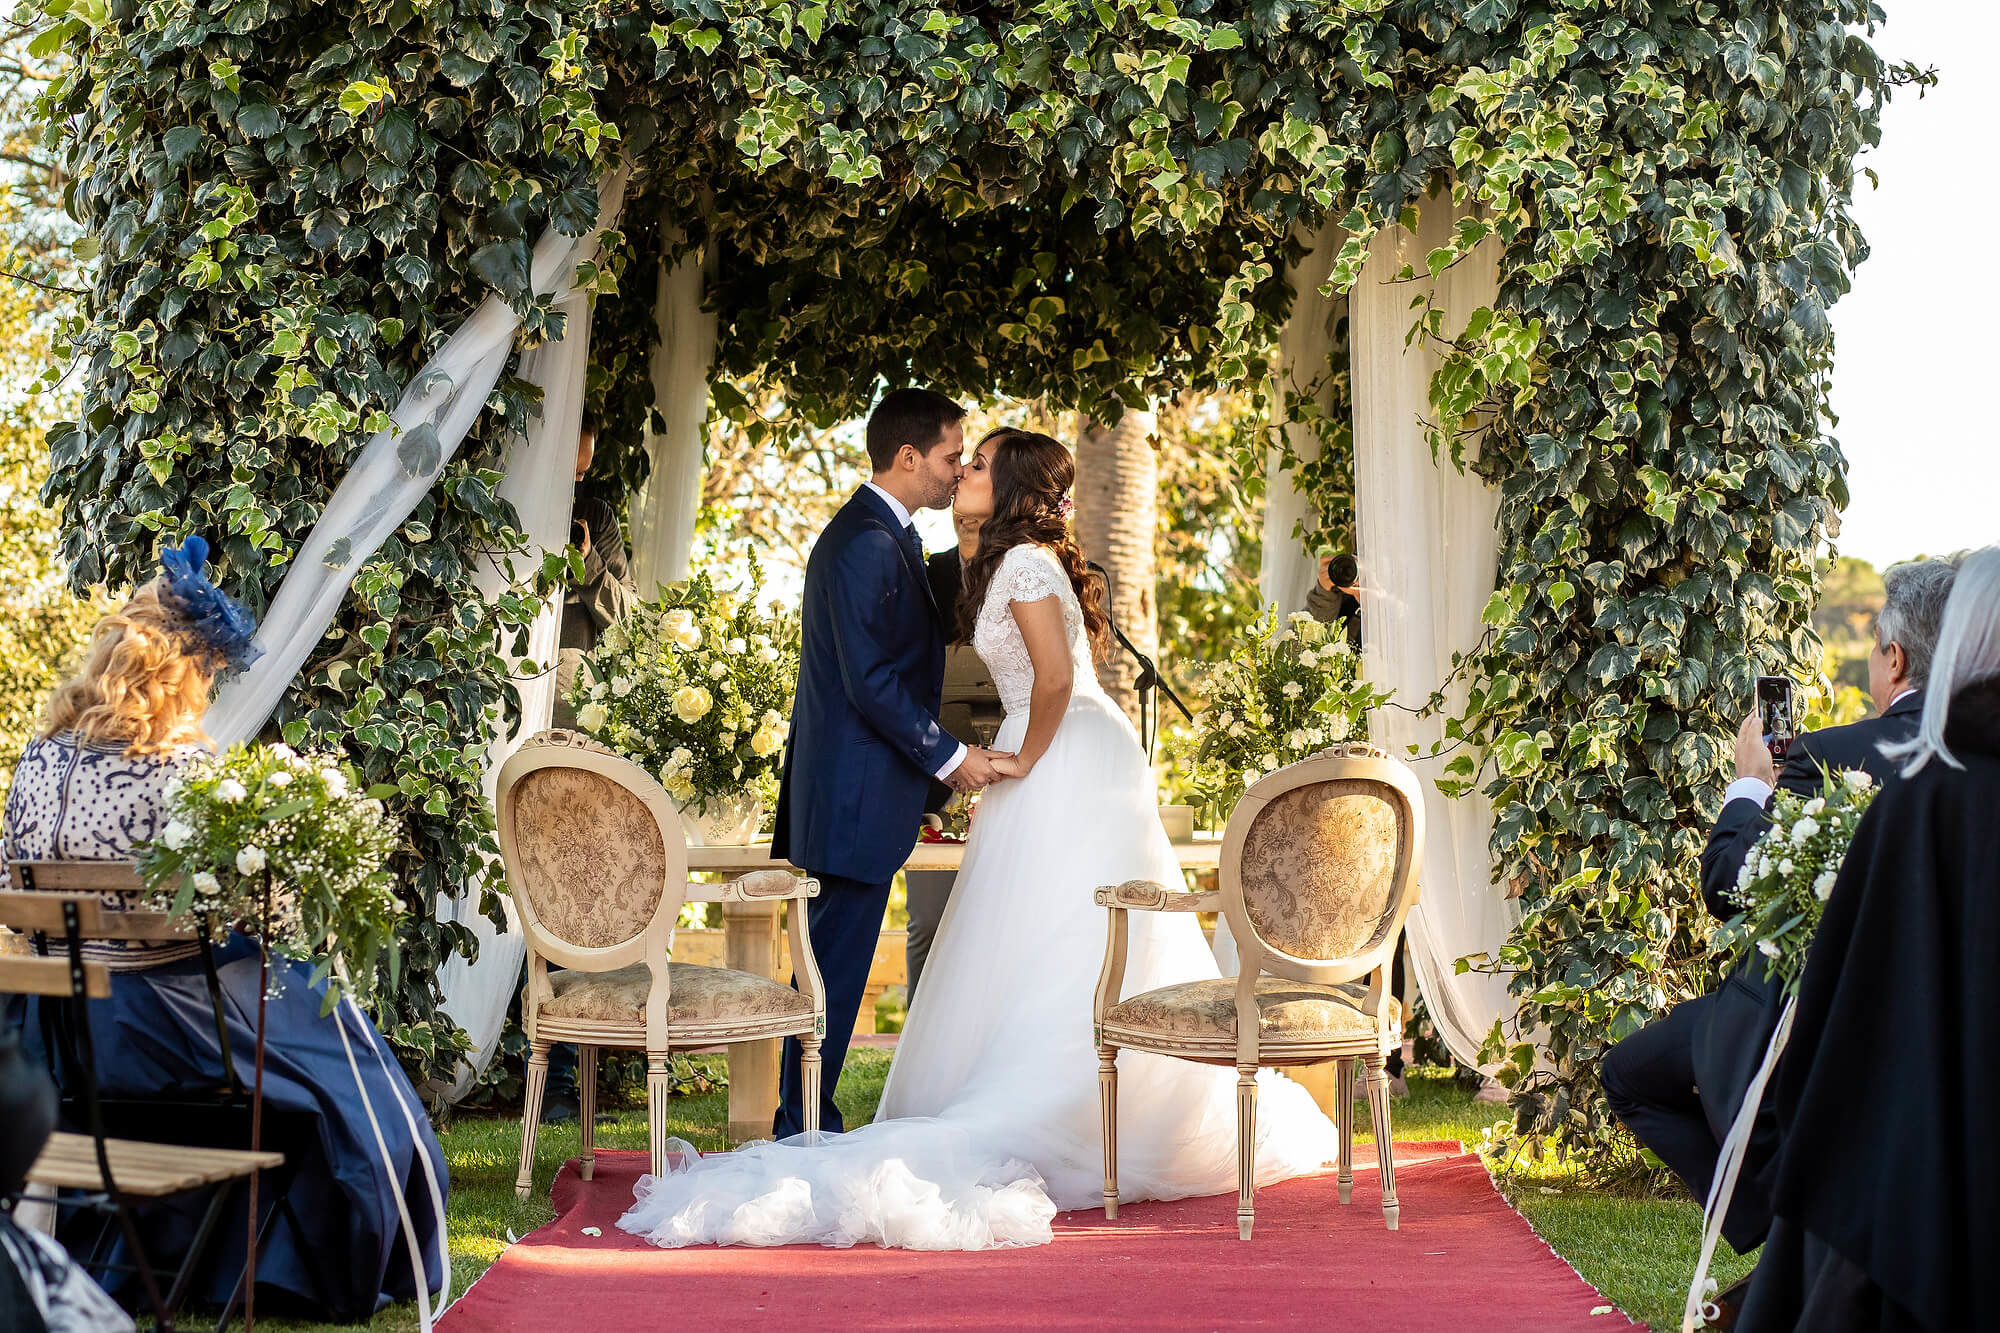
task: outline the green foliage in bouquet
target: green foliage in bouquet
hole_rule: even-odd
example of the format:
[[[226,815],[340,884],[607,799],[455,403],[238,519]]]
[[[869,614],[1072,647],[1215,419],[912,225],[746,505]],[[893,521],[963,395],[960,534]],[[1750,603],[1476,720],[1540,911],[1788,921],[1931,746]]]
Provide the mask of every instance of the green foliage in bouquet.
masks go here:
[[[327,978],[326,1011],[348,987],[365,1000],[379,974],[393,987],[401,971],[396,926],[407,909],[387,868],[397,833],[378,792],[358,792],[346,766],[333,755],[296,753],[284,745],[237,747],[218,755],[193,758],[174,778],[167,797],[168,822],[157,839],[141,847],[137,863],[150,906],[177,916],[200,916],[218,939],[234,924],[258,933],[273,951],[316,963],[315,981]],[[336,958],[347,962],[348,983],[332,975]]]
[[[1714,934],[1710,945],[1717,954],[1735,954],[1739,966],[1749,962],[1753,949],[1790,996],[1797,992],[1811,943],[1860,820],[1879,791],[1870,775],[1857,769],[1829,775],[1822,792],[1809,798],[1781,789],[1774,798],[1770,825],[1747,854],[1731,897],[1744,909]]]
[[[1234,658],[1211,670],[1205,679],[1206,708],[1199,716],[1183,759],[1192,789],[1200,795],[1213,820],[1225,820],[1248,786],[1280,768],[1334,744],[1366,738],[1365,712],[1390,696],[1359,678],[1359,660],[1342,633],[1301,612],[1282,620],[1271,613],[1258,622]]]
[[[799,627],[795,616],[756,607],[762,576],[753,564],[750,585],[740,596],[718,591],[706,572],[672,586],[606,631],[578,674],[570,698],[582,730],[654,774],[682,806],[707,807],[712,800],[731,798],[772,778],[781,763],[798,668]]]

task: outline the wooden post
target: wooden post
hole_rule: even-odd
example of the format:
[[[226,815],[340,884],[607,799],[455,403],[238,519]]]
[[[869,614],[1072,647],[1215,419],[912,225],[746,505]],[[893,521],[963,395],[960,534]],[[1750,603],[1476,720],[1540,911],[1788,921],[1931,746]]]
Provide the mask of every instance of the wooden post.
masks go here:
[[[731,1148],[749,1141],[770,1139],[778,1100],[782,1041],[768,1039],[734,1044],[729,1047],[729,1076],[728,1141]],[[780,904],[776,902],[724,902],[725,966],[779,980]]]

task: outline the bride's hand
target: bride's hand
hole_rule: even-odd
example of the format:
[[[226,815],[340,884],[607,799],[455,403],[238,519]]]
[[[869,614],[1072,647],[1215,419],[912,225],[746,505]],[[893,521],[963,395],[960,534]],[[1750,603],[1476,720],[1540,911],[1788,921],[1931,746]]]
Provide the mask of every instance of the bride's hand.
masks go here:
[[[998,778],[1017,779],[1026,776],[1032,766],[1017,755],[996,753],[991,760],[991,768]]]

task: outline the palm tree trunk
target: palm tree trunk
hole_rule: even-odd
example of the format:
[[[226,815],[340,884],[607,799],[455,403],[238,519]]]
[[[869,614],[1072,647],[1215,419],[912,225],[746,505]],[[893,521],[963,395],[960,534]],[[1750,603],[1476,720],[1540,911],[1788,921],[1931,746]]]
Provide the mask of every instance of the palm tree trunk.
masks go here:
[[[1158,523],[1158,460],[1153,441],[1158,424],[1152,410],[1128,410],[1114,427],[1084,418],[1078,435],[1075,527],[1084,554],[1108,572],[1111,617],[1138,649],[1150,657],[1157,655],[1155,588],[1155,545]],[[1138,723],[1137,663],[1121,649],[1097,668],[1101,684],[1134,722]]]

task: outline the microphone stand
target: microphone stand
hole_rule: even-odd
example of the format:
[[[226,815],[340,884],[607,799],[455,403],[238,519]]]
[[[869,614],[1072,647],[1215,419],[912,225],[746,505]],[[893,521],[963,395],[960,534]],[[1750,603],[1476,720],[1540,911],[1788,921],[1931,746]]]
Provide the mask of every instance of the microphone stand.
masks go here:
[[[1095,562],[1086,562],[1088,567],[1106,580],[1106,619],[1117,642],[1137,663],[1139,671],[1133,686],[1140,700],[1141,730],[1149,762],[1153,760],[1157,734],[1158,708],[1157,694],[1163,694],[1191,725],[1193,720],[1191,710],[1166,680],[1153,659],[1138,649],[1118,625],[1108,606],[1109,573]]]

